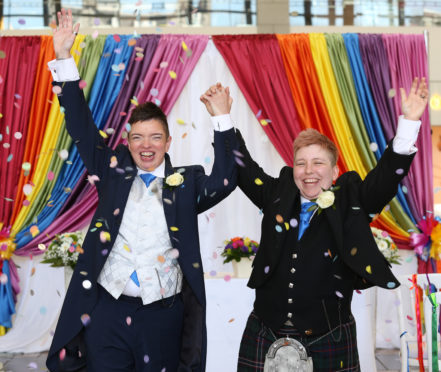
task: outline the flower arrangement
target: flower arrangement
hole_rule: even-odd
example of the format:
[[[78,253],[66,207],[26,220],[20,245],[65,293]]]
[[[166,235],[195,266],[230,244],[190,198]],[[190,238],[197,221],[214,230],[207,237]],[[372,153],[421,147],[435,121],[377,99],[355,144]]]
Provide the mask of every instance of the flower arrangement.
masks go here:
[[[376,243],[380,251],[385,257],[389,263],[401,264],[397,246],[393,241],[389,234],[385,231],[374,227],[371,227],[372,232]]]
[[[437,260],[441,259],[441,219],[432,215],[422,218],[417,225],[421,232],[422,233],[416,233],[414,232],[410,234],[410,246],[412,246],[417,256],[422,260],[426,262],[428,261],[429,257]]]
[[[57,267],[68,266],[74,269],[78,258],[79,254],[84,252],[82,246],[84,239],[84,234],[80,231],[72,232],[61,234],[57,234],[54,240],[48,246],[44,253],[43,260],[40,262],[51,264],[52,267]]]
[[[230,240],[224,241],[225,245],[224,249],[221,254],[224,258],[223,263],[227,263],[234,260],[238,262],[243,258],[247,258],[249,259],[257,253],[259,246],[257,242],[252,240],[247,237],[235,237]]]

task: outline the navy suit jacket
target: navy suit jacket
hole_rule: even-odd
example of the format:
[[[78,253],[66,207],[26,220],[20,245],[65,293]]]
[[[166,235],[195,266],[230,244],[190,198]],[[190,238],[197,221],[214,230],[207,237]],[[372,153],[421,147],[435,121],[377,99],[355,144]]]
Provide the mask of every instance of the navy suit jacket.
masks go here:
[[[97,209],[91,222],[91,228],[99,221],[103,226],[93,232],[89,229],[83,244],[84,253],[80,255],[69,286],[48,356],[47,365],[51,371],[70,371],[77,370],[84,365],[84,358],[78,358],[79,353],[84,354],[85,350],[82,338],[83,329],[82,316],[91,314],[97,301],[97,279],[110,252],[117,236],[128,197],[137,169],[126,145],[118,145],[114,151],[107,146],[95,125],[82,91],[78,85],[78,81],[53,84],[63,87],[59,100],[65,111],[66,128],[77,147],[89,174],[98,176],[100,181],[95,183],[99,198]],[[205,371],[206,343],[205,310],[206,303],[202,264],[199,244],[197,215],[213,206],[229,195],[236,185],[236,169],[232,150],[237,149],[237,140],[233,129],[222,132],[214,131],[214,149],[215,159],[211,175],[206,176],[201,165],[172,168],[168,154],[166,154],[165,178],[179,169],[184,178],[183,184],[173,189],[164,188],[162,198],[167,201],[163,203],[164,211],[173,247],[179,250],[178,261],[184,275],[182,292],[185,310],[181,352],[180,371]],[[104,243],[100,241],[100,231],[107,231],[110,235],[110,241]],[[60,362],[58,355],[63,347],[66,351],[66,357]],[[117,158],[118,166],[109,167],[112,155]],[[84,280],[89,280],[93,285],[87,290],[83,285]]]

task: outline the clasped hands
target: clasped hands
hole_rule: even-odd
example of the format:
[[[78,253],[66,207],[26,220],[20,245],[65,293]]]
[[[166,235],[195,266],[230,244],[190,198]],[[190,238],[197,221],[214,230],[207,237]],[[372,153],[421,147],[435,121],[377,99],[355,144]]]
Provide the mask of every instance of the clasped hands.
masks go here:
[[[231,106],[233,101],[230,95],[229,87],[223,87],[221,83],[217,82],[216,85],[212,85],[200,98],[201,102],[205,104],[207,110],[211,116],[217,116],[226,114],[230,114]]]

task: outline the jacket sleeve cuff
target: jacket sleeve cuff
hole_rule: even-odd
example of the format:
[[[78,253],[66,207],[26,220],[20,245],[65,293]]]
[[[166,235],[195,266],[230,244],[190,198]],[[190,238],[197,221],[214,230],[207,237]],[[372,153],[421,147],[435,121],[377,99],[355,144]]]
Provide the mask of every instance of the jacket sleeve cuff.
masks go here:
[[[222,132],[230,129],[233,128],[233,124],[234,124],[229,113],[224,115],[212,116],[211,119],[214,129],[214,130]]]
[[[59,82],[71,81],[75,81],[80,79],[79,73],[73,57],[59,60],[56,59],[48,62],[48,66],[51,72],[54,81]]]
[[[399,117],[396,135],[393,141],[393,152],[403,155],[410,155],[418,151],[415,145],[421,125],[421,121],[414,121],[405,119],[403,115]]]

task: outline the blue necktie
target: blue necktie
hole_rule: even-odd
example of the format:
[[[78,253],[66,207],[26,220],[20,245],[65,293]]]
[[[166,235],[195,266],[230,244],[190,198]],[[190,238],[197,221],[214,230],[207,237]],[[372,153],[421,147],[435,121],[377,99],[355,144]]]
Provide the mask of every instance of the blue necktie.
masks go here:
[[[144,174],[140,174],[141,179],[142,179],[146,186],[148,189],[148,187],[152,181],[157,177],[150,173],[146,173]]]
[[[146,174],[140,174],[141,179],[142,179],[146,186],[148,189],[148,187],[152,181],[157,177],[152,174],[148,173],[144,173]],[[133,282],[139,287],[140,285],[137,275],[136,271],[134,271],[131,275],[130,277]]]
[[[304,202],[306,203],[302,203],[301,207],[300,216],[300,220],[298,234],[298,240],[300,240],[303,234],[309,225],[309,221],[311,217],[315,210],[314,208],[310,208],[315,205],[317,204],[313,202]]]

